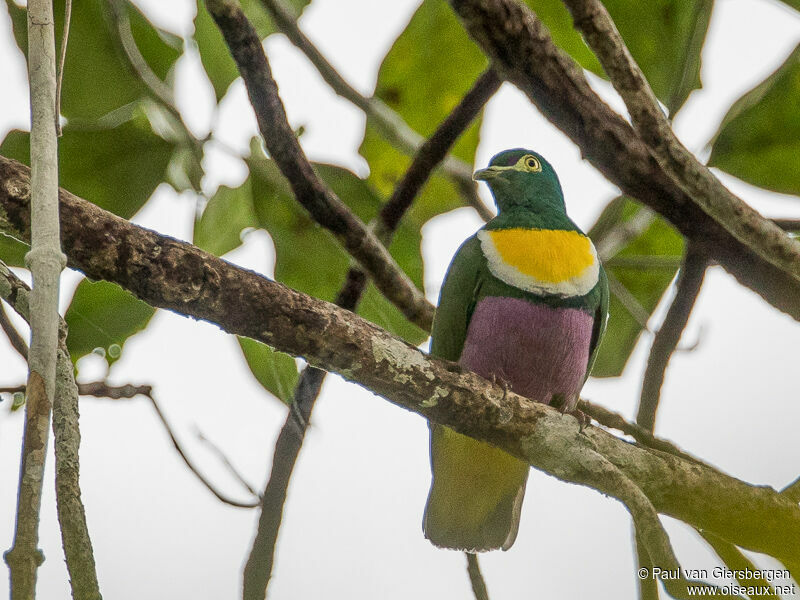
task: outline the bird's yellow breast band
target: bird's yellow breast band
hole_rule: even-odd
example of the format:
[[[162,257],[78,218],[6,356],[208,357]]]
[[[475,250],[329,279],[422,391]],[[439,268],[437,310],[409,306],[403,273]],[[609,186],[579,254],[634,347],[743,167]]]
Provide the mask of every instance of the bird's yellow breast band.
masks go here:
[[[497,230],[483,230],[478,232],[481,247],[493,275],[508,284],[531,292],[552,294],[566,297],[587,294],[597,282],[599,274],[599,264],[595,248],[588,237],[576,231],[518,228]]]

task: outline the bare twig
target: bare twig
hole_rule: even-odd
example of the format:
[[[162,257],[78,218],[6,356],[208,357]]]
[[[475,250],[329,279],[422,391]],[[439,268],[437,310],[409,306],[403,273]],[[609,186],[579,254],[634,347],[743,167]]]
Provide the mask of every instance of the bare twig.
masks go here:
[[[60,138],[62,134],[62,130],[60,118],[61,97],[64,69],[66,58],[67,47],[69,36],[72,7],[72,0],[65,0],[64,22],[57,73],[57,80],[55,96],[55,125],[57,134]]]
[[[618,223],[601,239],[596,241],[596,249],[601,260],[604,264],[616,256],[618,252],[634,239],[643,234],[653,223],[656,219],[656,213],[647,207],[642,206],[632,218]]]
[[[777,226],[728,190],[676,137],[651,88],[625,45],[608,12],[599,0],[564,0],[573,17],[576,26],[599,59],[615,88],[624,100],[636,129],[671,180],[732,235],[764,260],[794,277],[800,285],[800,243],[788,236]]]
[[[92,545],[87,526],[84,506],[82,502],[79,478],[79,449],[80,443],[78,390],[74,378],[73,366],[63,335],[58,350],[56,393],[53,409],[53,426],[55,449],[56,479],[56,501],[63,546],[74,600],[101,600]],[[66,331],[65,325],[61,330]]]
[[[733,544],[722,538],[711,533],[698,530],[698,534],[707,542],[727,567],[735,573],[748,573],[749,577],[736,579],[742,587],[755,587],[759,588],[758,598],[769,598],[775,600],[781,600],[769,581],[760,576],[761,570],[756,567],[753,562],[749,559]]]
[[[800,285],[795,277],[764,258],[734,236],[719,222],[704,212],[691,197],[672,181],[652,155],[650,150],[629,124],[595,93],[587,81],[584,70],[570,57],[556,46],[543,23],[523,3],[516,0],[448,0],[471,36],[490,58],[494,67],[510,82],[517,86],[547,117],[580,147],[582,155],[626,194],[655,210],[671,223],[686,237],[699,244],[701,250],[772,305],[800,320]]]
[[[673,271],[677,270],[683,262],[679,256],[661,255],[628,255],[624,256],[616,256],[606,261],[602,262],[607,269],[615,267],[632,268],[644,270],[662,269]]]
[[[383,240],[386,229],[392,231],[396,229],[402,216],[407,210],[430,176],[435,166],[443,160],[455,141],[477,116],[483,107],[499,88],[502,81],[492,69],[488,69],[478,78],[459,104],[438,127],[431,137],[421,145],[412,163],[395,189],[390,199],[384,206],[380,213],[376,232],[379,238]]]
[[[98,382],[77,383],[78,395],[114,399],[123,399],[132,398],[137,395],[147,395],[151,393],[152,389],[150,385],[139,385],[127,384],[120,386],[112,386],[103,381],[96,381]],[[25,385],[0,387],[0,393],[14,393],[27,391]]]
[[[662,387],[668,362],[676,349],[700,290],[707,266],[707,259],[690,243],[687,248],[683,266],[679,273],[675,288],[675,296],[664,320],[653,341],[644,375],[637,416],[637,424],[648,430],[653,431]]]
[[[467,561],[467,570],[475,599],[476,600],[489,600],[487,588],[482,574],[480,568],[478,557],[476,554],[470,553],[465,553]]]
[[[641,488],[659,512],[720,535],[739,546],[774,556],[800,573],[800,506],[766,486],[751,486],[711,467],[633,445],[595,427],[580,432],[575,419],[541,404],[532,403],[450,363],[428,357],[424,353],[353,314],[231,264],[188,244],[134,225],[64,191],[61,198],[63,244],[73,266],[92,278],[113,281],[151,305],[214,323],[226,331],[259,340],[280,351],[305,358],[311,365],[339,373],[406,409],[467,435],[493,444],[557,477],[564,464],[572,462],[577,447],[589,442]],[[0,204],[5,211],[0,220],[0,228],[18,238],[28,239],[28,170],[19,163],[0,157]],[[320,333],[309,337],[308,330]]]
[[[776,218],[771,220],[784,231],[792,232],[796,232],[800,231],[800,219]]]
[[[112,0],[109,4],[112,17],[116,26],[119,43],[128,62],[134,72],[159,101],[166,107],[180,120],[180,115],[175,105],[173,90],[155,74],[140,51],[132,32],[128,15],[129,3],[124,0]]]
[[[157,402],[152,394],[152,387],[148,385],[141,385],[127,384],[119,386],[110,385],[104,381],[80,383],[76,386],[77,393],[81,396],[90,396],[99,398],[120,399],[127,399],[142,395],[150,399],[158,416],[165,428],[174,446],[185,463],[203,484],[219,499],[223,502],[237,507],[252,508],[258,505],[256,501],[249,503],[241,502],[231,499],[216,489],[213,485],[197,468],[190,460],[177,439],[170,425]],[[258,493],[249,485],[220,450],[199,431],[198,437],[211,447],[232,473],[254,497],[258,498]],[[0,393],[13,393],[26,390],[26,385],[0,388]],[[77,408],[75,415],[77,419]]]
[[[650,314],[641,304],[638,300],[617,278],[611,271],[606,271],[607,278],[610,291],[620,302],[638,324],[645,330],[649,330],[648,325]]]
[[[44,555],[38,548],[38,535],[39,513],[41,502],[42,483],[52,407],[42,379],[33,371],[28,381],[25,409],[25,424],[23,438],[15,533],[13,547],[3,555],[10,569],[11,595],[12,600],[25,600],[34,598],[37,572],[38,567],[44,560]]]
[[[261,500],[261,510],[255,538],[243,572],[243,600],[263,600],[272,572],[277,537],[280,527],[289,483],[304,437],[308,421],[326,372],[322,370],[310,367],[304,370],[295,391],[293,408],[287,413],[286,420],[276,441],[271,472]]]
[[[260,498],[259,494],[252,485],[248,482],[237,468],[233,464],[226,454],[222,450],[221,448],[208,438],[199,429],[195,432],[199,440],[208,446],[210,450],[214,453],[228,470],[232,476],[236,479],[255,497]]]
[[[271,156],[290,184],[297,200],[319,224],[329,230],[370,276],[378,289],[412,322],[424,329],[430,329],[434,309],[377,238],[319,178],[313,170],[288,122],[270,67],[257,33],[235,1],[231,0],[207,0],[206,5],[223,35],[245,83],[264,142]]]
[[[126,399],[135,397],[137,395],[149,396],[152,391],[152,386],[148,385],[142,385],[126,384],[119,386],[110,385],[104,381],[95,381],[97,382],[78,383],[78,391],[81,396],[91,396],[100,398],[119,399]]]
[[[292,9],[284,0],[261,0],[262,5],[269,13],[277,26],[297,48],[301,50],[336,94],[351,102],[366,113],[372,120],[379,132],[397,149],[410,156],[418,152],[425,139],[406,124],[402,117],[390,108],[377,97],[368,98],[362,95],[347,82],[303,33],[297,23],[297,18]],[[470,165],[451,155],[444,158],[442,168],[458,185],[467,201],[485,221],[493,217],[491,210],[477,196],[475,184],[471,179],[472,171]]]
[[[26,391],[26,384],[21,384],[23,385],[0,387],[0,393],[10,393],[8,394],[25,393]]]
[[[111,37],[127,60],[130,67],[150,93],[155,102],[165,110],[171,117],[172,130],[190,150],[199,161],[202,156],[204,140],[199,140],[186,125],[182,115],[175,102],[174,95],[172,88],[158,77],[140,51],[130,25],[129,11],[131,8],[129,0],[111,0],[109,4],[111,16],[117,31],[117,35]]]
[[[186,465],[202,484],[216,497],[222,502],[229,505],[240,508],[256,508],[259,504],[257,500],[245,502],[236,500],[229,497],[217,489],[199,470],[184,451],[169,423],[152,393],[143,394],[150,400],[155,411],[159,419],[167,432],[174,447]]]
[[[670,442],[654,436],[652,432],[638,425],[625,420],[620,414],[586,400],[579,400],[578,408],[588,416],[607,428],[615,429],[633,438],[640,444],[645,447],[670,454],[692,463],[703,464],[699,459],[687,453]]]
[[[9,319],[2,302],[0,302],[0,326],[6,335],[13,348],[27,361],[28,356],[28,345],[20,334],[13,325]],[[0,390],[1,391],[10,391],[8,390]]]
[[[272,470],[262,498],[262,510],[255,539],[243,573],[244,599],[263,599],[271,576],[277,539],[289,482],[298,456],[314,405],[326,373],[314,367],[308,367],[302,372],[290,409],[275,445]],[[403,216],[435,168],[499,86],[499,79],[490,71],[486,71],[475,83],[459,104],[421,147],[387,203],[383,207],[373,225],[381,242],[388,246]],[[355,311],[368,282],[366,275],[359,268],[351,268],[335,302],[340,308]]]

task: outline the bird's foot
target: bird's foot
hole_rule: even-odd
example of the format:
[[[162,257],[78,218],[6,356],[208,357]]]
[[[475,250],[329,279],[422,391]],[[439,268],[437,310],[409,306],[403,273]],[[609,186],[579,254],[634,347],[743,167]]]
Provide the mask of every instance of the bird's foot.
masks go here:
[[[590,418],[582,411],[576,408],[569,413],[577,419],[579,423],[579,433],[583,433],[584,429],[590,424]]]
[[[510,388],[508,381],[501,375],[496,375],[498,374],[492,373],[490,379],[493,384],[500,384],[504,391],[502,400],[505,401],[507,398],[508,392]]]
[[[553,407],[557,409],[563,414],[568,414],[576,418],[579,424],[579,431],[581,434],[590,422],[590,418],[583,412],[575,407],[576,402],[571,402],[567,400],[563,394],[553,394],[550,404]]]

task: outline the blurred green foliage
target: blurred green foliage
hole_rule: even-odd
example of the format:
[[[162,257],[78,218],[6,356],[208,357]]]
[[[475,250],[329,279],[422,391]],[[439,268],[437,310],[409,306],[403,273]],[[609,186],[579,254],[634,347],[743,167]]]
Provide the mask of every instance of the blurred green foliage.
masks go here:
[[[68,122],[60,142],[60,174],[63,187],[123,217],[133,217],[163,181],[180,191],[201,189],[203,140],[195,139],[173,106],[164,103],[133,69],[121,43],[125,20],[148,69],[171,91],[175,63],[185,51],[197,51],[219,103],[238,74],[214,22],[200,1],[191,40],[157,28],[131,3],[121,0],[84,0],[75,4],[61,111]],[[194,243],[219,256],[240,246],[243,238],[251,229],[267,230],[276,248],[275,279],[324,300],[333,300],[352,261],[328,233],[315,224],[297,203],[277,168],[255,142],[245,160],[250,173],[239,187],[219,187],[194,223]],[[422,137],[431,134],[489,63],[466,34],[445,1],[424,0],[385,57],[377,75],[375,95]],[[612,297],[609,328],[594,370],[597,376],[619,376],[642,331],[641,319],[650,316],[674,277],[684,245],[680,236],[658,216],[648,214],[632,199],[618,197],[610,202],[590,232],[598,247],[611,244],[615,249],[607,259],[608,272],[625,289],[626,302]],[[731,107],[711,145],[711,164],[755,185],[792,194],[800,194],[800,170],[796,169],[800,135],[800,50],[796,50],[774,74]],[[699,86],[701,53],[713,5],[713,0],[604,0],[626,43],[672,117]],[[154,311],[113,284],[81,282],[66,313],[70,328],[69,345],[73,361],[101,347],[112,365],[128,337],[147,326]],[[366,180],[336,165],[314,164],[319,175],[364,222],[372,220],[412,160],[384,138],[371,118],[367,118],[360,152],[370,166]],[[423,286],[424,266],[420,253],[421,228],[433,217],[465,204],[457,186],[442,174],[434,175],[404,220],[389,250],[417,286]],[[246,338],[238,340],[244,357],[257,380],[274,395],[288,403],[298,375],[294,359]],[[586,69],[603,77],[599,63],[576,32],[561,0],[525,0],[547,25],[557,43]],[[357,312],[417,345],[427,337],[370,285]],[[458,141],[453,154],[472,165],[480,134],[480,117]],[[28,162],[27,132],[11,131],[0,146],[1,154]],[[243,0],[243,7],[262,38],[275,31],[259,0]],[[0,234],[0,259],[21,267],[26,245]],[[26,51],[26,14],[11,0],[5,0],[19,47]],[[56,29],[60,31],[64,0],[55,1]],[[290,0],[298,15],[310,0]],[[626,227],[644,216],[648,219],[642,228]],[[797,0],[787,0],[786,4],[799,9]]]
[[[709,164],[722,169],[749,183],[772,190],[800,196],[800,111],[797,106],[800,95],[800,45],[798,45],[782,65],[762,83],[739,99],[730,109],[724,119],[714,140]]]
[[[223,98],[230,85],[239,75],[235,64],[224,43],[222,35],[201,0],[197,0],[197,12],[194,22],[194,29],[193,40],[196,45],[204,69],[213,87],[218,102]],[[241,5],[248,18],[263,39],[276,31],[268,14],[259,0],[242,0]],[[289,4],[294,8],[299,16],[305,6],[309,4],[310,0],[289,0]]]

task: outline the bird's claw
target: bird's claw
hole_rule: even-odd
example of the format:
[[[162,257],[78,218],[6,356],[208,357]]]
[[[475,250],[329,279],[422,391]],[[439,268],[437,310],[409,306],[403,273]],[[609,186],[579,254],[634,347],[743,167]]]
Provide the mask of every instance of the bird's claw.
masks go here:
[[[557,409],[563,414],[568,414],[576,418],[579,424],[579,432],[583,433],[584,429],[590,424],[590,418],[582,411],[576,408],[570,408],[571,403],[561,394],[553,394],[550,404]]]
[[[491,373],[491,380],[493,384],[499,384],[503,389],[503,396],[502,401],[506,401],[509,389],[509,385],[507,381],[504,377],[500,376],[498,377],[495,373]]]

